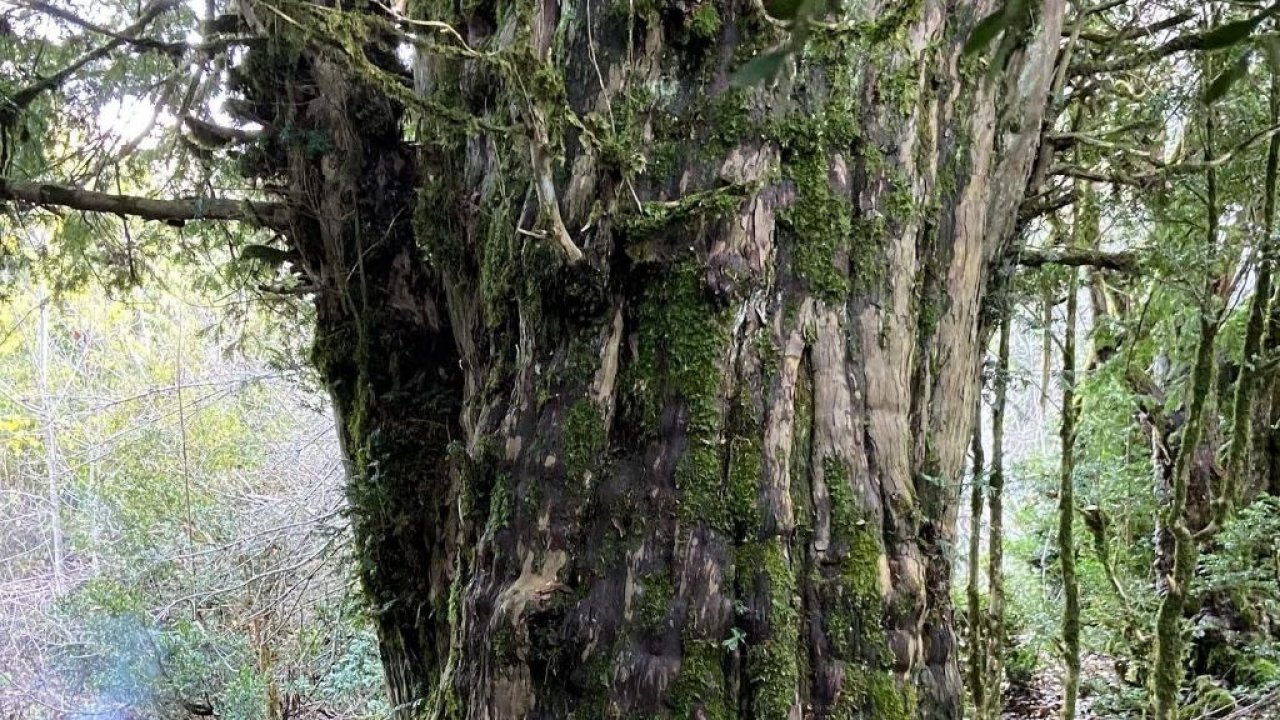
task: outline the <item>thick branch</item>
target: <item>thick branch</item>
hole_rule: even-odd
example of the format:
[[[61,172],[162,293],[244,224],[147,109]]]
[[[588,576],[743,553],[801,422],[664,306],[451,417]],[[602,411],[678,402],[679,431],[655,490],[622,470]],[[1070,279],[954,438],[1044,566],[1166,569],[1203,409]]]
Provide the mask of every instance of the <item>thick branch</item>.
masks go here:
[[[247,222],[261,227],[282,228],[288,224],[289,211],[286,205],[279,203],[211,198],[154,199],[137,196],[109,194],[60,185],[31,183],[0,178],[0,200],[12,200],[44,207],[62,207],[81,211],[124,215],[179,225],[187,221],[203,220]]]
[[[1146,179],[1151,175],[1132,176],[1117,172],[1104,172],[1065,164],[1052,167],[1048,172],[1049,176],[1065,177],[1102,183],[1125,185],[1140,188],[1145,188],[1147,184]]]
[[[1137,157],[1149,163],[1157,165],[1162,161],[1150,152],[1138,149],[1119,143],[1104,140],[1099,137],[1087,133],[1073,132],[1066,132],[1062,133],[1050,133],[1044,138],[1053,144],[1055,148],[1064,149],[1072,147],[1078,144],[1095,147],[1115,153],[1119,153]]]
[[[1040,249],[1024,248],[1019,251],[1017,259],[1019,266],[1035,268],[1050,265],[1059,265],[1069,267],[1092,267],[1130,273],[1137,272],[1139,264],[1138,258],[1134,253],[1125,251],[1111,252],[1088,249],[1074,249],[1070,250],[1054,249]]]

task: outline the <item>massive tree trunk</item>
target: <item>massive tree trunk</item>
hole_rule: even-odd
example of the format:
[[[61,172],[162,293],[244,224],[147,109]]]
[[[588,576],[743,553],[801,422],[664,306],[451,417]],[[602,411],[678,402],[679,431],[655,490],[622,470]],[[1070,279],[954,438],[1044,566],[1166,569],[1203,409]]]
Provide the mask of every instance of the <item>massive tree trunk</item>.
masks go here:
[[[414,19],[449,23],[419,55],[412,94],[399,80],[390,44],[318,34],[323,41],[254,49],[241,71],[247,104],[275,133],[254,173],[281,178],[300,208],[286,233],[319,294],[315,359],[332,389],[349,462],[352,522],[393,698],[403,716],[472,718],[959,718],[960,695],[949,597],[956,500],[973,407],[985,285],[1011,235],[1037,141],[1063,13],[1062,0],[1046,0],[1035,9],[1036,29],[997,73],[960,54],[969,30],[993,2],[854,3],[825,19],[776,79],[741,89],[728,81],[738,66],[786,37],[759,5],[741,0],[515,3],[482,1],[411,6]],[[416,154],[401,138],[403,105],[417,109]]]

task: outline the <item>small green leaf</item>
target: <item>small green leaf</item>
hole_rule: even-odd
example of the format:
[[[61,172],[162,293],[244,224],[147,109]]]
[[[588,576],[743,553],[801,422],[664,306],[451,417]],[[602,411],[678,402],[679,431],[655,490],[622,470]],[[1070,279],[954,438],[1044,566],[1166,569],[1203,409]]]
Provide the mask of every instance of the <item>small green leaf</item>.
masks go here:
[[[1208,32],[1202,37],[1199,49],[1204,50],[1214,50],[1232,46],[1248,38],[1252,33],[1271,12],[1268,10],[1246,19],[1224,24]]]
[[[781,69],[789,53],[783,50],[776,50],[758,55],[746,63],[734,73],[731,84],[736,87],[745,87],[769,80],[776,76]]]
[[[730,651],[736,651],[745,641],[747,637],[746,633],[740,628],[733,626],[730,637],[721,642],[723,646]]]
[[[1229,67],[1212,80],[1205,91],[1204,98],[1206,104],[1212,104],[1225,95],[1234,83],[1247,73],[1249,61],[1252,51],[1247,49]]]

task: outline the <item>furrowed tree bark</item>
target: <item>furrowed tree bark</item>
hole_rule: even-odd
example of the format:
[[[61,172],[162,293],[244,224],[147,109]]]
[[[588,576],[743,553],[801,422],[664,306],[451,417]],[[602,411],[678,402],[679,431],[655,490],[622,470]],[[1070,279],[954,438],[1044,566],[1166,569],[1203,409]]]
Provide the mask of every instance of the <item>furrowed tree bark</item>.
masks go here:
[[[459,558],[460,451],[463,380],[448,308],[415,236],[413,219],[420,176],[416,154],[404,140],[402,103],[387,89],[399,67],[390,37],[374,33],[362,37],[364,65],[353,67],[352,61],[257,4],[241,9],[257,31],[274,39],[252,49],[231,75],[239,112],[270,127],[262,142],[246,148],[239,164],[244,173],[285,186],[290,203],[283,230],[300,267],[315,289],[316,326],[312,360],[330,388],[348,472],[347,488],[358,566],[377,633],[388,689],[398,717],[423,716],[437,695],[439,675],[453,646],[451,622],[457,615],[450,589]]]
[[[405,21],[379,5],[242,1],[244,22],[271,41],[254,44],[232,71],[236,110],[264,125],[263,137],[242,150],[241,171],[287,189],[278,224],[316,294],[315,360],[333,395],[345,458],[355,546],[396,714],[401,718],[959,718],[962,703],[949,592],[958,500],[984,330],[979,319],[988,279],[1009,247],[1037,142],[1063,16],[1063,0],[1042,0],[1028,41],[992,72],[960,54],[970,28],[997,5],[986,1],[863,2],[817,27],[779,78],[743,88],[728,80],[748,60],[787,39],[757,3],[740,0],[695,3],[414,2]],[[389,27],[438,25],[408,79]],[[103,211],[150,212],[95,197]],[[414,145],[406,141],[406,106],[415,109]]]

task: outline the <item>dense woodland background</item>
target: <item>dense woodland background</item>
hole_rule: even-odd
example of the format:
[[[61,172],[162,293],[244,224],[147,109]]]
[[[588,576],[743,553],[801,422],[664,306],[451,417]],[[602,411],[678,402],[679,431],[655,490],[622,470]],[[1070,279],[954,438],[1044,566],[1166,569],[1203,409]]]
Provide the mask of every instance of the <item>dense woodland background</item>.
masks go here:
[[[1275,206],[1280,148],[1280,2],[1137,0],[874,3],[845,2],[445,3],[0,0],[0,719],[74,718],[352,718],[556,716],[712,718],[1264,718],[1280,716],[1280,342]],[[880,341],[901,355],[913,393],[940,377],[950,302],[938,265],[883,280],[871,267],[928,255],[980,205],[971,329],[980,391],[911,395],[900,429],[911,432],[911,503],[886,494],[849,519],[836,516],[855,461],[837,454],[782,461],[782,472],[812,478],[815,518],[790,527],[737,497],[741,457],[755,458],[749,485],[776,461],[757,439],[777,386],[801,419],[825,388],[795,377],[826,350],[859,342],[842,320],[900,303],[911,310],[878,316]],[[625,488],[654,447],[726,457],[699,487],[671,463],[673,507]],[[606,623],[615,655],[600,661],[577,613],[607,600],[622,566],[644,567],[635,614]],[[579,542],[516,612],[516,634],[475,632],[552,552],[527,548],[548,527]],[[726,595],[716,621],[680,618],[701,597],[682,583],[678,556],[651,553],[670,539],[677,549],[702,543],[727,570],[698,578]],[[717,250],[740,240],[729,220],[774,222],[791,234],[765,262]],[[625,682],[628,652],[675,644],[681,658],[668,683]],[[565,63],[506,53],[549,19]],[[973,426],[963,470],[935,459],[934,438]],[[992,170],[963,154],[969,121],[989,131]],[[866,523],[935,533],[898,554],[894,532],[862,535]],[[776,574],[828,551],[859,567]],[[411,249],[386,258],[358,243],[364,231]],[[969,417],[933,417],[930,402],[963,401]],[[738,378],[742,391],[701,384],[699,369]],[[457,355],[426,353],[452,322]],[[520,448],[546,446],[564,457],[518,461]],[[646,93],[617,90],[634,71],[653,81]],[[279,110],[284,97],[343,119]],[[904,152],[915,141],[937,152],[932,165]],[[853,641],[833,638],[851,603]],[[842,182],[865,185],[842,203],[831,191]],[[398,543],[430,534],[446,551]],[[818,447],[809,430],[797,424],[796,447]],[[670,509],[677,529],[643,524]],[[730,365],[712,345],[733,334]],[[915,583],[920,601],[889,592]]]

